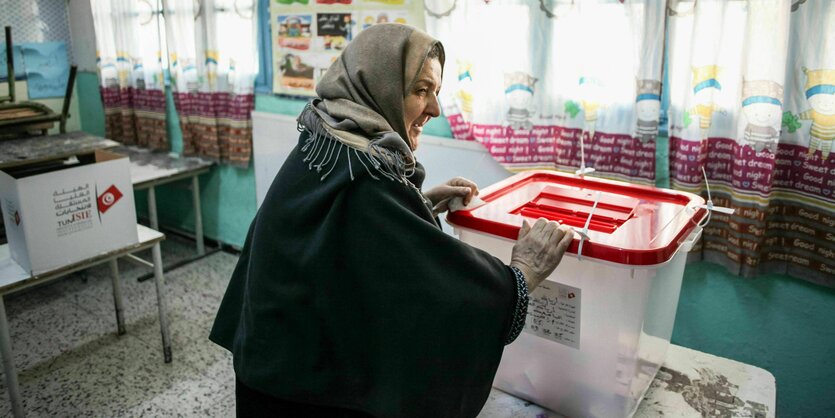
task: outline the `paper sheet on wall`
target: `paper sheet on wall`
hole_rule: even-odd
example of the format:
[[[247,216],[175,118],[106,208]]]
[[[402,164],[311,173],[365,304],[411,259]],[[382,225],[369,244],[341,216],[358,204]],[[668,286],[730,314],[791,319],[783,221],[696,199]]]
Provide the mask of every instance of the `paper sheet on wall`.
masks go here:
[[[27,80],[29,98],[35,99],[64,96],[69,75],[69,67],[66,43],[62,42],[44,42],[42,43],[22,43],[21,47]]]

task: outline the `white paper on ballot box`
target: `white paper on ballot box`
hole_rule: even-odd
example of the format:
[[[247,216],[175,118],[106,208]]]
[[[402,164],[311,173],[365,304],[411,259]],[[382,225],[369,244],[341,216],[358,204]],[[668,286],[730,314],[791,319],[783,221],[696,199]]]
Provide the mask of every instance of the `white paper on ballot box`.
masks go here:
[[[530,298],[526,322],[525,331],[546,339],[560,343],[576,349],[580,349],[581,299],[581,289],[550,281],[544,281],[530,294]]]

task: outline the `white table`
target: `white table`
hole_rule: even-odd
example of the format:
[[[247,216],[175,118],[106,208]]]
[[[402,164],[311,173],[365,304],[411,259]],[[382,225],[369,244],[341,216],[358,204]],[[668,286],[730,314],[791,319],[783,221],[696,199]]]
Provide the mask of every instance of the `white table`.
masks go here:
[[[133,146],[121,146],[113,149],[112,151],[129,156],[131,166],[131,179],[134,190],[148,189],[148,211],[151,229],[159,230],[155,190],[156,186],[191,178],[190,188],[192,193],[192,200],[195,216],[195,235],[198,257],[205,254],[202,214],[198,176],[207,172],[214,163],[195,157],[188,157],[176,158],[163,151],[154,151]]]
[[[671,345],[664,363],[647,391],[634,416],[642,418],[655,417],[733,417],[774,418],[776,405],[776,383],[773,375],[764,369],[679,346]],[[493,388],[486,404],[478,418],[559,418],[564,416]]]
[[[5,377],[14,416],[18,418],[23,417],[24,413],[17,380],[17,376],[13,361],[9,328],[3,299],[5,295],[39,284],[58,279],[73,272],[91,267],[106,262],[110,264],[118,334],[125,334],[124,313],[117,259],[123,256],[134,262],[153,267],[163,348],[164,360],[167,364],[172,361],[171,346],[165,298],[163,269],[160,242],[165,238],[164,234],[137,224],[139,242],[125,247],[116,249],[40,274],[32,275],[24,270],[10,258],[9,248],[7,244],[0,246],[0,355],[2,359]],[[131,255],[132,253],[152,247],[152,264]]]

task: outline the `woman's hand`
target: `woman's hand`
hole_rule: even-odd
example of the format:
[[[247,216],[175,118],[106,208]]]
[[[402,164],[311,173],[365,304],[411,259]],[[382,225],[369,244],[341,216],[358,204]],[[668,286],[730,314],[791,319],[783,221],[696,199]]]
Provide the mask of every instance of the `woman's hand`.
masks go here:
[[[449,209],[449,201],[454,197],[461,197],[465,206],[470,203],[473,197],[479,194],[477,185],[473,182],[467,179],[460,177],[455,177],[444,184],[435,187],[429,190],[424,193],[425,197],[430,200],[433,206],[433,214],[437,215]]]
[[[530,292],[552,273],[561,260],[573,238],[573,230],[569,227],[560,225],[554,221],[549,221],[544,218],[539,218],[532,227],[524,220],[519,233],[518,239],[512,250],[511,266],[517,267],[523,273]]]

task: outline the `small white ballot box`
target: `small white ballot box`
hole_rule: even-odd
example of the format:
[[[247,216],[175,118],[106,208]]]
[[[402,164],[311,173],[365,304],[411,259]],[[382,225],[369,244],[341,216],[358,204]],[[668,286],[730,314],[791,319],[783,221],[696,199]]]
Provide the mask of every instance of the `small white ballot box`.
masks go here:
[[[12,168],[0,172],[0,202],[12,259],[24,269],[34,275],[73,263],[95,255],[138,242],[133,191],[128,157],[99,149],[99,151],[66,160]]]
[[[548,171],[531,171],[518,174],[482,190],[479,197],[486,202],[481,206],[448,214],[447,219],[461,240],[486,251],[509,263],[512,249],[524,218],[532,225],[539,217],[558,221],[575,229],[575,238],[557,269],[531,293],[526,326],[516,341],[506,347],[493,386],[511,394],[571,417],[623,417],[632,415],[665,358],[672,332],[687,253],[701,234],[700,223],[707,213],[702,198],[693,194]]]

